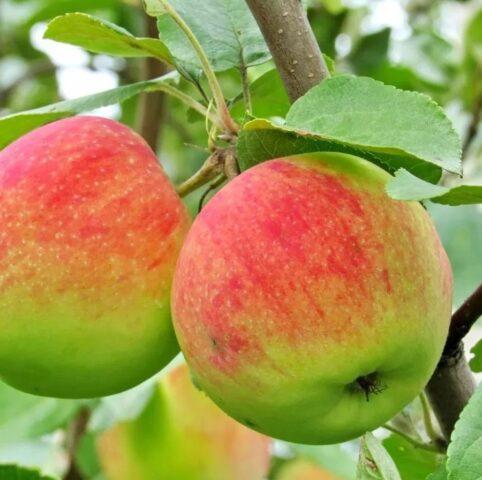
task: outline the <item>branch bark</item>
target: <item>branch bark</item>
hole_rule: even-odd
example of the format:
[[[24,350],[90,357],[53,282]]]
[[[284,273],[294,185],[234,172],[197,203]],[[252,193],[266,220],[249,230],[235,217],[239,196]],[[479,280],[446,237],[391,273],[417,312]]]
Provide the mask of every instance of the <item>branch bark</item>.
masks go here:
[[[163,124],[165,113],[166,95],[161,92],[152,92],[150,93],[143,93],[140,98],[139,104],[138,121],[138,130],[141,135],[156,154],[159,144],[161,125]],[[143,78],[147,80],[159,77],[167,73],[167,67],[157,59],[149,57],[145,59]],[[158,36],[156,18],[152,17],[146,15],[146,33],[148,37],[157,38]]]
[[[462,158],[464,159],[467,155],[472,144],[477,135],[478,131],[479,125],[482,119],[482,92],[475,100],[471,115],[471,119],[464,139],[462,151]]]
[[[264,0],[246,0],[261,30],[275,62],[291,101],[294,101],[303,95],[311,88],[330,76],[329,72],[300,0],[273,0],[268,2]]]
[[[452,316],[448,338],[445,345],[443,353],[436,370],[426,388],[426,392],[443,434],[448,441],[461,412],[475,391],[476,383],[465,358],[462,340],[472,326],[482,314],[482,283],[474,292],[459,308]]]
[[[87,407],[83,407],[79,412],[70,425],[67,431],[66,441],[66,445],[69,464],[66,472],[63,478],[65,480],[83,480],[83,476],[77,466],[76,459],[76,455],[81,439],[86,431],[88,422],[90,417],[90,411]]]

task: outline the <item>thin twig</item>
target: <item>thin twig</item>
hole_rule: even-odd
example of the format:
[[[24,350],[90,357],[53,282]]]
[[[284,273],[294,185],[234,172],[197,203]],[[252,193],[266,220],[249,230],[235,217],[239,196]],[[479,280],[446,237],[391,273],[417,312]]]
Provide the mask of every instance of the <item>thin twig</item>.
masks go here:
[[[482,93],[476,97],[474,102],[471,115],[471,119],[464,139],[462,151],[462,159],[466,158],[467,155],[474,140],[477,136],[479,125],[482,119]]]
[[[68,468],[62,480],[82,480],[83,476],[78,467],[76,461],[76,456],[80,442],[86,431],[88,422],[90,417],[90,410],[86,407],[81,408],[76,416],[71,423],[66,433],[66,445],[68,460]]]
[[[439,446],[431,443],[424,443],[417,440],[413,438],[409,435],[400,430],[397,429],[388,424],[384,424],[382,427],[389,431],[398,435],[403,438],[413,446],[418,449],[422,449],[433,452],[442,453],[445,451]]]
[[[430,406],[427,399],[426,395],[423,391],[419,396],[422,408],[423,421],[425,430],[427,434],[431,441],[435,444],[444,444],[444,441],[436,431],[433,424]]]
[[[199,199],[198,206],[198,213],[202,210],[205,201],[208,195],[218,187],[226,180],[226,176],[224,175],[220,175],[218,179],[217,179],[212,183],[209,186]]]
[[[482,314],[482,282],[477,288],[465,301],[452,316],[448,338],[446,342],[443,354],[443,357],[456,356],[461,341]]]
[[[218,81],[208,58],[200,43],[188,25],[171,5],[168,0],[158,0],[162,5],[167,13],[177,24],[183,31],[194,49],[198,57],[214,98],[221,122],[225,130],[232,132],[237,132],[240,128],[232,118],[227,107],[221,87]]]
[[[221,128],[222,127],[217,117],[213,112],[209,112],[207,108],[203,105],[190,96],[173,86],[167,83],[161,77],[160,81],[150,87],[148,91],[161,91],[168,94],[182,101],[186,105],[199,113],[205,117],[209,117],[211,122],[217,125]]]
[[[245,110],[248,114],[252,114],[252,105],[248,74],[246,64],[245,66],[243,62],[240,67],[240,73],[242,82],[243,94],[243,98],[244,102]]]

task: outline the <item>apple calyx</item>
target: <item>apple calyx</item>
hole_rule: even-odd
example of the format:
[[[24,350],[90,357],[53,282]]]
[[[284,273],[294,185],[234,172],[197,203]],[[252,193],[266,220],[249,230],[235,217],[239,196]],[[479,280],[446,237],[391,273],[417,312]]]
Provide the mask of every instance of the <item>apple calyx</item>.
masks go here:
[[[379,394],[384,391],[388,387],[380,380],[378,372],[373,372],[367,375],[360,376],[356,379],[353,385],[357,391],[362,391],[365,395],[367,403],[371,394]]]

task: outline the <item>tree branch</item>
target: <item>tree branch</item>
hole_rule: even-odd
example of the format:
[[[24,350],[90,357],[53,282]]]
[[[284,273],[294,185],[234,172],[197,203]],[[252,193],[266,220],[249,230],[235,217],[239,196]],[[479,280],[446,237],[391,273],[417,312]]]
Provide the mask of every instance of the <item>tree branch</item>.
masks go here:
[[[445,345],[442,358],[447,357],[453,357],[457,356],[461,341],[469,331],[474,324],[482,314],[482,282],[477,288],[465,301],[452,316],[448,338]]]
[[[466,157],[474,139],[476,138],[478,132],[479,124],[482,119],[482,93],[475,99],[471,115],[471,119],[464,139],[462,151],[462,156],[463,160]]]
[[[138,130],[141,135],[147,142],[154,152],[158,150],[161,126],[163,123],[165,115],[166,96],[162,91],[148,93],[146,92],[142,93],[139,101],[138,120]],[[167,71],[167,66],[154,57],[147,57],[144,61],[144,69],[143,76],[146,81],[164,75]],[[156,18],[145,15],[146,26],[145,26],[147,37],[158,38]]]
[[[436,370],[426,388],[426,392],[445,438],[449,440],[455,424],[464,408],[474,393],[476,385],[474,377],[466,361],[463,348],[462,340],[472,326],[482,314],[482,283],[474,292],[459,308],[452,316],[448,338],[445,345],[443,353]]]
[[[280,74],[291,101],[294,101],[303,95],[311,88],[330,76],[329,72],[300,0],[273,0],[268,2],[264,0],[245,0],[254,15],[267,43]]]
[[[427,395],[442,432],[446,440],[449,441],[455,425],[462,411],[475,391],[475,380],[467,363],[462,348],[459,355],[450,362],[440,362],[435,372],[429,382],[426,388]]]
[[[81,439],[86,431],[88,422],[90,417],[90,411],[86,406],[80,409],[77,415],[69,426],[66,435],[66,445],[69,464],[68,463],[68,468],[62,480],[82,480],[83,476],[79,470],[76,463],[76,455]]]

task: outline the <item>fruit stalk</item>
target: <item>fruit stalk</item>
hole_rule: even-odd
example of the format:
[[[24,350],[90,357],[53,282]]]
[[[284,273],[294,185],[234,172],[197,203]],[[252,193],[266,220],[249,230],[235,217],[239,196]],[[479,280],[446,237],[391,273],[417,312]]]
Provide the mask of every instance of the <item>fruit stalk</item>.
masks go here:
[[[280,0],[273,2],[266,2],[262,0],[245,0],[257,21],[273,57],[291,101],[294,101],[303,95],[311,88],[330,76],[329,71],[322,55],[315,37],[309,23],[301,0]]]

